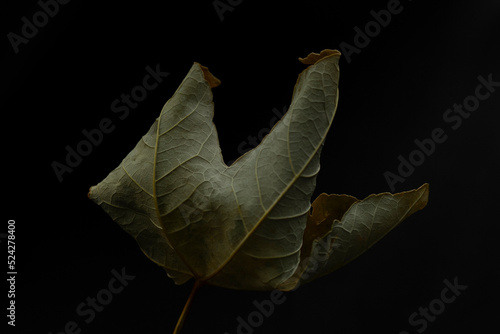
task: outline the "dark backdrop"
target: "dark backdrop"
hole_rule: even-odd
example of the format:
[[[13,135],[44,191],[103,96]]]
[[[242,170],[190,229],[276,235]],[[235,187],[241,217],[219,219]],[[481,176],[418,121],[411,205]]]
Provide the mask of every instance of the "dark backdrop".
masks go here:
[[[218,1],[220,17],[212,2],[117,2],[113,5],[75,0],[47,8],[53,17],[40,15],[41,5],[33,0],[20,3],[12,0],[3,2],[4,38],[2,109],[4,136],[4,181],[2,261],[8,261],[5,235],[9,218],[16,221],[16,326],[12,333],[58,333],[75,326],[83,333],[171,333],[193,283],[176,287],[163,271],[143,255],[135,241],[87,197],[88,188],[102,180],[135,145],[157,117],[164,103],[173,94],[194,61],[207,66],[223,83],[214,90],[215,119],[225,161],[237,159],[239,145],[269,126],[275,108],[281,111],[288,106],[297,76],[304,67],[296,58],[327,48],[342,48],[339,109],[324,148],[316,192],[345,193],[362,198],[372,193],[411,190],[426,182],[430,183],[430,202],[423,211],[416,213],[361,257],[338,271],[286,295],[286,299],[253,333],[419,333],[466,333],[498,330],[498,174],[500,86],[477,105],[473,105],[480,76],[500,83],[500,6],[498,1],[402,1],[398,7],[393,1],[290,1],[277,4],[261,1]],[[198,295],[185,324],[184,333],[237,333],[238,317],[245,319],[257,309],[252,302],[269,299],[269,292],[245,292],[206,287]],[[73,148],[106,117],[116,126],[60,181],[52,168],[53,161],[64,162],[67,146]],[[408,176],[391,188],[384,175],[387,171],[398,175],[399,155],[406,160],[417,148],[415,140],[425,141],[437,127],[447,136]],[[111,107],[112,102],[141,84],[149,66],[170,74],[121,120]],[[114,270],[130,276],[126,286],[92,320],[77,313],[78,306],[99,294],[104,297]],[[445,280],[468,287],[425,325],[412,325],[408,318],[421,307],[438,307]],[[468,101],[474,110],[460,123],[443,119],[448,109]],[[389,6],[395,13],[383,25],[370,23]],[[33,22],[33,14],[39,25],[38,32],[24,28],[29,38],[20,42],[26,20]],[[369,42],[356,35],[369,28]],[[4,296],[1,309],[8,307]]]

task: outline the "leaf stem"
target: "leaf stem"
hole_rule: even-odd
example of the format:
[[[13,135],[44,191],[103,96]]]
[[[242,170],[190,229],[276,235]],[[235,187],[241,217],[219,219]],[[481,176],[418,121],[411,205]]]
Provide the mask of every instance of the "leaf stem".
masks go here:
[[[199,289],[205,282],[201,280],[196,280],[189,296],[187,301],[186,302],[175,328],[173,334],[179,334],[181,330],[184,323],[184,321],[189,310],[193,300],[196,293]]]

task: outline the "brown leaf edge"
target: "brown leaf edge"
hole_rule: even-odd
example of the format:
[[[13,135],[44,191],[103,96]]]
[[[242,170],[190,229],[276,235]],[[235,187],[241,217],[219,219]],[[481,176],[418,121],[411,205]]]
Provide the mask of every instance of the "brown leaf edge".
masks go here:
[[[313,52],[309,54],[306,58],[300,58],[299,56],[299,61],[307,65],[312,65],[316,63],[320,60],[326,57],[331,56],[340,56],[341,54],[338,50],[324,49],[326,50],[322,50],[319,54]]]

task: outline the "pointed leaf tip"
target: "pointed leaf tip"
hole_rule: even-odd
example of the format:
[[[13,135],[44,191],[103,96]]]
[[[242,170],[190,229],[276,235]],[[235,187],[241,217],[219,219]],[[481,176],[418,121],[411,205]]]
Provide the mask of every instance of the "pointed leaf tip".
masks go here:
[[[202,65],[197,63],[199,65],[203,72],[205,80],[208,82],[211,88],[214,88],[220,85],[221,83],[221,81],[217,78],[209,71],[208,67]]]

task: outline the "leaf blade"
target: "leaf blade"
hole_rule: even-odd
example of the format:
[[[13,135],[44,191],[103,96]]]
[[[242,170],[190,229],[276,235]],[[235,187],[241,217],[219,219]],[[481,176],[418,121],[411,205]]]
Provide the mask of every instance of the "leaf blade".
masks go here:
[[[313,226],[308,233],[314,234],[322,224],[327,224],[330,229],[325,230],[323,225],[323,235],[319,234],[315,235],[312,244],[311,250],[305,254],[294,276],[279,287],[284,290],[291,290],[303,284],[330,273],[345,265],[362,254],[403,221],[412,214],[424,208],[428,202],[429,188],[427,183],[417,189],[396,194],[385,193],[373,194],[362,200],[349,200],[353,203],[331,214],[323,205],[333,205],[327,201],[321,201],[312,210],[322,211],[319,217],[310,218],[308,224]],[[338,195],[328,195],[333,197]]]

